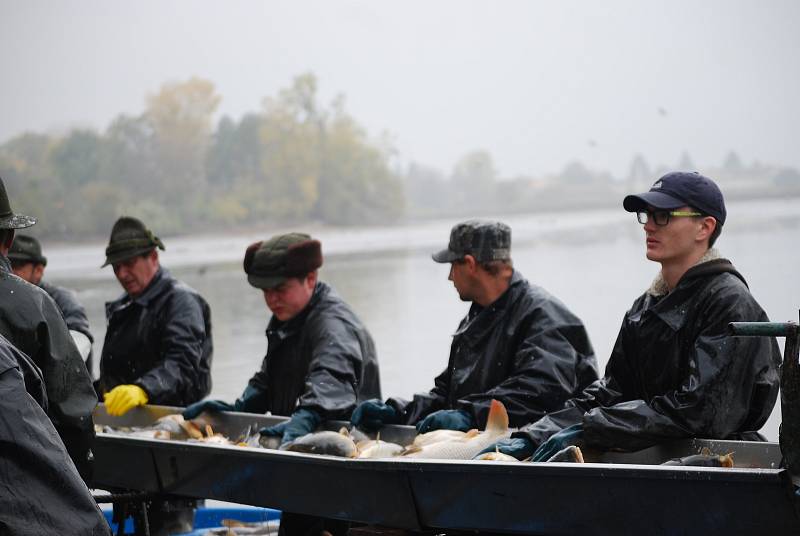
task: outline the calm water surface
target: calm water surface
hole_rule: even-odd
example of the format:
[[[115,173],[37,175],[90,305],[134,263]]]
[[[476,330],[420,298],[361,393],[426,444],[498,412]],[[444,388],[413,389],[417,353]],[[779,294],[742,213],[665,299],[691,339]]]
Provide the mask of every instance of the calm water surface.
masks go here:
[[[380,228],[359,230],[305,229],[321,239],[326,257],[320,278],[334,286],[364,320],[376,342],[381,367],[383,395],[408,396],[432,387],[434,377],[446,366],[451,335],[467,308],[447,279],[449,266],[435,264],[429,253],[446,245],[452,219],[397,228]],[[617,209],[501,218],[512,226],[512,255],[517,269],[528,279],[555,294],[585,322],[602,369],[605,365],[624,314],[635,298],[645,290],[658,271],[658,265],[645,260],[643,232],[633,216]],[[215,346],[212,396],[231,401],[241,393],[251,375],[258,369],[266,349],[265,330],[269,317],[261,292],[248,286],[241,268],[241,256],[247,243],[283,231],[269,228],[259,235],[229,237],[218,236],[166,238],[167,251],[162,254],[162,264],[199,291],[211,304]],[[800,301],[800,199],[730,204],[727,225],[717,245],[723,255],[730,258],[747,280],[753,293],[774,321],[797,320]],[[116,298],[121,292],[110,268],[100,270],[104,243],[70,248],[45,244],[48,260],[47,279],[76,289],[88,312],[95,339],[95,353],[99,356],[105,331],[104,303]],[[778,408],[762,431],[772,440],[777,440]]]

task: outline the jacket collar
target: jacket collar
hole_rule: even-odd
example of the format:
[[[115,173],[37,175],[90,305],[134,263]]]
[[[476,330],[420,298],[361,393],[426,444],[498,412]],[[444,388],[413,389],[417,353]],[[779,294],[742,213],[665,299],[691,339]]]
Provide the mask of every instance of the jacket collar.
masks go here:
[[[11,273],[12,271],[10,262],[8,258],[4,255],[0,255],[0,271],[5,271],[3,272]]]
[[[160,266],[147,288],[138,296],[134,298],[125,293],[116,300],[106,305],[107,315],[114,312],[127,307],[134,303],[138,304],[145,308],[168,288],[171,276],[168,270]]]
[[[661,292],[667,287],[660,273],[645,295],[645,305],[642,313],[649,311],[656,315],[676,332],[683,327],[688,318],[687,303],[696,292],[694,288],[695,282],[705,277],[723,273],[731,273],[740,279],[745,285],[747,284],[742,275],[738,273],[729,260],[722,258],[716,250],[709,250],[706,255],[702,258],[683,275],[674,290],[670,292]]]
[[[459,328],[452,336],[455,337],[466,334],[472,339],[478,340],[493,328],[494,324],[503,316],[501,314],[512,300],[517,288],[525,282],[524,277],[516,270],[514,270],[506,291],[491,304],[485,307],[473,302],[466,318]]]
[[[647,291],[648,294],[655,297],[660,297],[669,293],[670,291],[661,271],[660,270]],[[676,289],[685,280],[686,280],[691,270],[700,265],[708,262],[717,260],[722,258],[719,252],[716,248],[710,248],[697,263],[694,264],[681,278],[676,286]]]

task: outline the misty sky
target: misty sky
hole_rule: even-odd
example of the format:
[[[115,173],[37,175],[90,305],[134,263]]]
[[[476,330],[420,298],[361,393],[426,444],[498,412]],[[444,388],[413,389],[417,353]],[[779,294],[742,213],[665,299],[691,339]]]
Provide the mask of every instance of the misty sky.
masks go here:
[[[650,164],[676,165],[685,149],[699,167],[719,165],[731,149],[745,161],[800,167],[800,31],[800,1],[594,1],[554,2],[396,1],[296,1],[282,2],[206,1],[0,1],[1,143],[24,130],[57,132],[77,126],[104,129],[118,113],[140,114],[146,97],[166,82],[197,76],[212,80],[223,99],[219,111],[239,119],[244,112],[260,111],[262,98],[289,84],[294,76],[309,71],[317,75],[324,101],[344,92],[349,112],[375,136],[388,131],[403,163],[417,161],[449,171],[458,158],[474,148],[490,151],[502,176],[556,172],[572,159],[624,176],[634,153],[642,153]]]

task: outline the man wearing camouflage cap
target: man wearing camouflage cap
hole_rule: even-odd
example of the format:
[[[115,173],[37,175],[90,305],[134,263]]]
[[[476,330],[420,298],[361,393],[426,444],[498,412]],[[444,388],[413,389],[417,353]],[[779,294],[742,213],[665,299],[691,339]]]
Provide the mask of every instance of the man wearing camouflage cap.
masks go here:
[[[91,476],[92,458],[91,449],[94,438],[92,413],[97,403],[97,398],[91,386],[91,379],[78,350],[55,303],[45,291],[12,274],[8,254],[15,238],[16,229],[28,228],[36,223],[34,218],[17,214],[12,211],[3,181],[0,178],[0,296],[0,333],[31,359],[35,366],[24,368],[26,388],[43,379],[47,397],[47,413],[82,477],[87,480]],[[41,379],[31,374],[38,369]]]
[[[520,426],[562,406],[564,402],[597,378],[596,362],[589,339],[582,322],[558,300],[543,289],[526,281],[513,267],[511,256],[511,230],[506,224],[494,221],[470,220],[453,226],[448,247],[433,255],[434,262],[451,264],[449,275],[461,299],[473,304],[454,335],[447,367],[434,381],[435,387],[429,392],[415,395],[411,402],[392,397],[385,403],[375,400],[365,402],[353,413],[352,422],[357,426],[376,429],[384,424],[415,424],[420,434],[437,429],[467,430],[485,426],[492,399],[499,400],[506,406],[512,428]]]
[[[89,322],[84,308],[78,300],[75,292],[42,280],[48,260],[42,253],[41,245],[37,239],[28,235],[17,235],[9,251],[8,256],[14,274],[34,285],[38,286],[47,292],[57,305],[69,329],[70,333],[86,364],[87,369],[91,376],[92,370],[92,344],[94,340],[89,328]]]
[[[261,434],[278,438],[282,448],[298,437],[311,432],[324,420],[347,419],[360,401],[380,396],[379,371],[373,339],[358,317],[330,286],[318,279],[318,270],[323,262],[320,242],[303,233],[288,233],[248,246],[244,259],[244,269],[249,283],[262,291],[267,307],[272,313],[267,329],[268,348],[259,371],[253,375],[240,398],[231,404],[217,400],[208,400],[189,406],[182,415],[189,420],[204,411],[235,411],[292,416],[288,421],[261,430]],[[318,534],[324,529],[335,535],[346,533],[346,524],[283,512],[280,534]]]

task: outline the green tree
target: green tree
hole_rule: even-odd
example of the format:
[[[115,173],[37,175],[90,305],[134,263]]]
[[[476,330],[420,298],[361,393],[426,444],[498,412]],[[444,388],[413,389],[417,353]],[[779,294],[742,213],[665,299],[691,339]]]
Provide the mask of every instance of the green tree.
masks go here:
[[[210,140],[212,125],[212,117],[220,101],[213,84],[209,81],[198,78],[192,78],[184,82],[165,84],[159,92],[147,98],[145,117],[153,132],[158,169],[158,178],[161,182],[163,192],[168,203],[177,202],[185,208],[187,203],[180,203],[188,198],[188,206],[202,194],[206,183],[205,172],[206,153]]]

